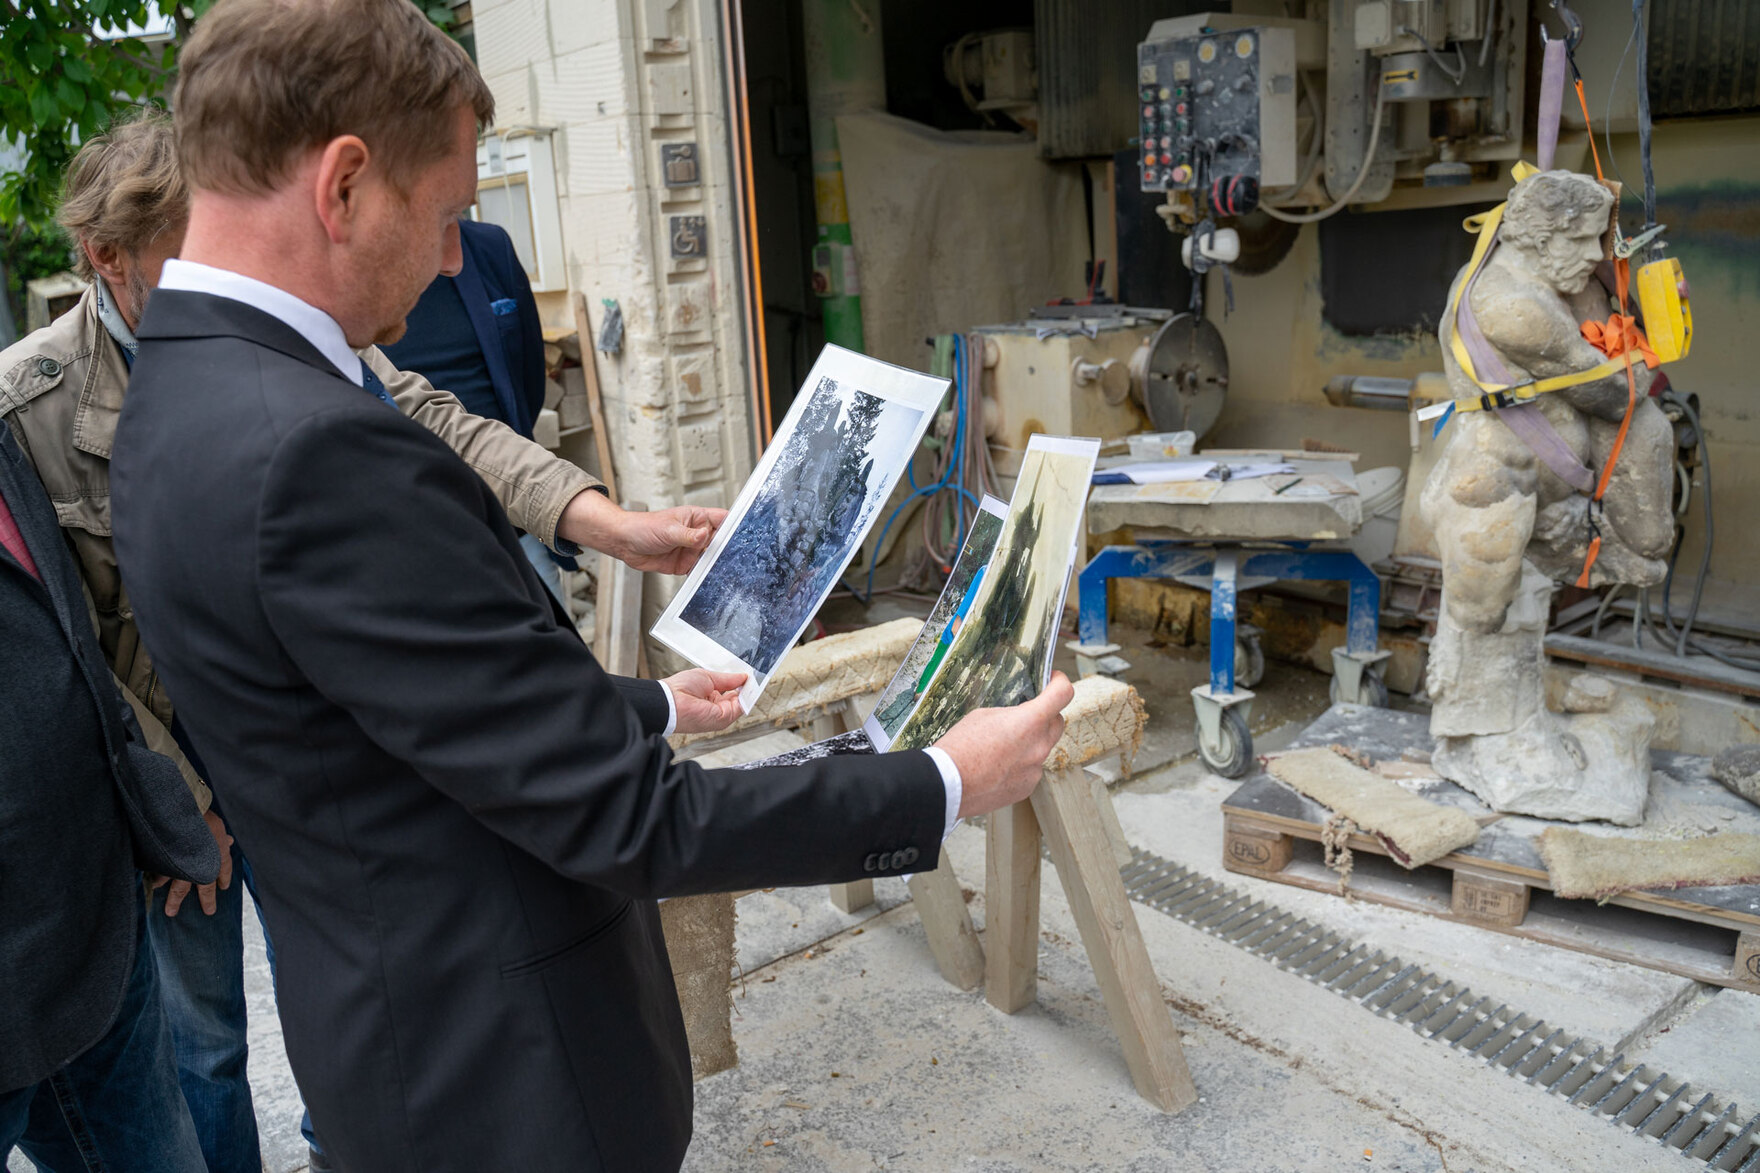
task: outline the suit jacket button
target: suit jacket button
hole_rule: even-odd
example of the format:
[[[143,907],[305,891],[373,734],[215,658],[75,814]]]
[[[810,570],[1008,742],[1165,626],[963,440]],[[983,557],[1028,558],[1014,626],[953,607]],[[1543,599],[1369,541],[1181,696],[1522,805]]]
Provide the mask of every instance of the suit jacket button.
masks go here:
[[[870,853],[866,858],[864,862],[864,870],[868,872],[874,872],[879,870],[878,857],[876,853]]]
[[[43,376],[53,378],[61,373],[61,364],[55,359],[48,357],[42,357],[37,365],[39,371]]]
[[[915,863],[919,856],[919,850],[913,847],[909,847],[902,852],[899,862],[899,866],[909,866]]]

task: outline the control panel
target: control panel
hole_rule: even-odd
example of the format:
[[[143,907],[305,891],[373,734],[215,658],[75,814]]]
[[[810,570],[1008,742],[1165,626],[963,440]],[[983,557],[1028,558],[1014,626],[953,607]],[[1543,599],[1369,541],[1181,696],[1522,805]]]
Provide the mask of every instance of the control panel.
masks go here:
[[[1138,49],[1140,184],[1143,191],[1189,191],[1219,215],[1243,214],[1257,205],[1260,188],[1288,185],[1295,181],[1295,33],[1287,28],[1189,28],[1183,21],[1159,21]]]

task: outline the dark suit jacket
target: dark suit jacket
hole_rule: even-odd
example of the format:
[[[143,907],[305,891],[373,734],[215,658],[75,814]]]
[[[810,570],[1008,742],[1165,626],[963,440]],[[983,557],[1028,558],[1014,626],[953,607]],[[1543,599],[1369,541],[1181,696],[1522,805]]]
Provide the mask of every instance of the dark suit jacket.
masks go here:
[[[448,382],[445,371],[435,369],[435,356],[444,355],[453,363],[461,363],[462,340],[447,333],[457,329],[459,304],[469,322],[481,365],[470,364],[471,386],[481,389],[485,380],[493,394],[494,406],[483,403],[480,390],[471,398],[472,410],[499,419],[529,439],[545,396],[546,380],[541,322],[528,279],[509,235],[497,225],[461,220],[462,269],[455,277],[438,276],[408,316],[406,335],[396,343],[382,348],[399,369],[415,371],[448,390],[462,391]]]
[[[63,537],[52,505],[4,421],[0,423],[0,490],[41,578],[33,577],[0,545],[0,918],[0,1093],[37,1083],[104,1036],[117,1013],[133,961],[143,903],[139,869],[206,883],[215,879],[220,862],[217,848],[175,763],[150,751],[107,666],[87,610],[77,568]]]
[[[657,684],[609,679],[556,611],[489,488],[434,436],[342,378],[290,327],[240,302],[162,289],[149,306],[113,461],[116,544],[143,633],[257,875],[279,962],[279,1002],[289,1056],[319,1133],[349,1172],[674,1170],[690,1137],[690,1067],[654,897],[770,885],[798,885],[913,870],[936,859],[946,795],[932,759],[920,752],[747,772],[707,770],[674,760],[661,737],[665,703]]]

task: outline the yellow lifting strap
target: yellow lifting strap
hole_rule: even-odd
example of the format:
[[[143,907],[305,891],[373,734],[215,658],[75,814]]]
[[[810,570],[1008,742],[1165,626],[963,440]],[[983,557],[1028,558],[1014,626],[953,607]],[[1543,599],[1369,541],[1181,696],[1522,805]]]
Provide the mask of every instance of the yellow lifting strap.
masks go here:
[[[1481,395],[1436,403],[1421,409],[1418,414],[1419,420],[1428,420],[1452,411],[1459,412],[1490,410],[1532,400],[1545,393],[1596,381],[1623,370],[1628,361],[1644,361],[1641,351],[1634,349],[1583,371],[1510,385],[1487,383],[1479,377],[1469,351],[1458,330],[1459,300],[1470,287],[1489,254],[1507,204],[1499,204],[1490,211],[1464,219],[1463,228],[1478,237],[1467,276],[1456,285],[1447,308],[1451,352],[1463,373],[1481,390]],[[1513,178],[1518,182],[1537,170],[1525,161],[1517,161],[1512,170]]]

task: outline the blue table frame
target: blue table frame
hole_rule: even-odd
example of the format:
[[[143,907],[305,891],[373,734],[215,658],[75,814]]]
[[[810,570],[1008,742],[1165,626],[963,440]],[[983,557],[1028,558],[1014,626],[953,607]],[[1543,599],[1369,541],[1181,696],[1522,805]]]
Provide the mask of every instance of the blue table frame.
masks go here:
[[[1349,583],[1346,654],[1362,664],[1377,658],[1379,578],[1349,549],[1310,549],[1307,543],[1290,542],[1273,549],[1249,548],[1236,544],[1146,540],[1134,545],[1106,547],[1087,563],[1078,578],[1079,634],[1082,645],[1107,644],[1108,620],[1107,580],[1118,578],[1211,578],[1210,693],[1226,697],[1235,693],[1235,644],[1239,579],[1343,581]]]

